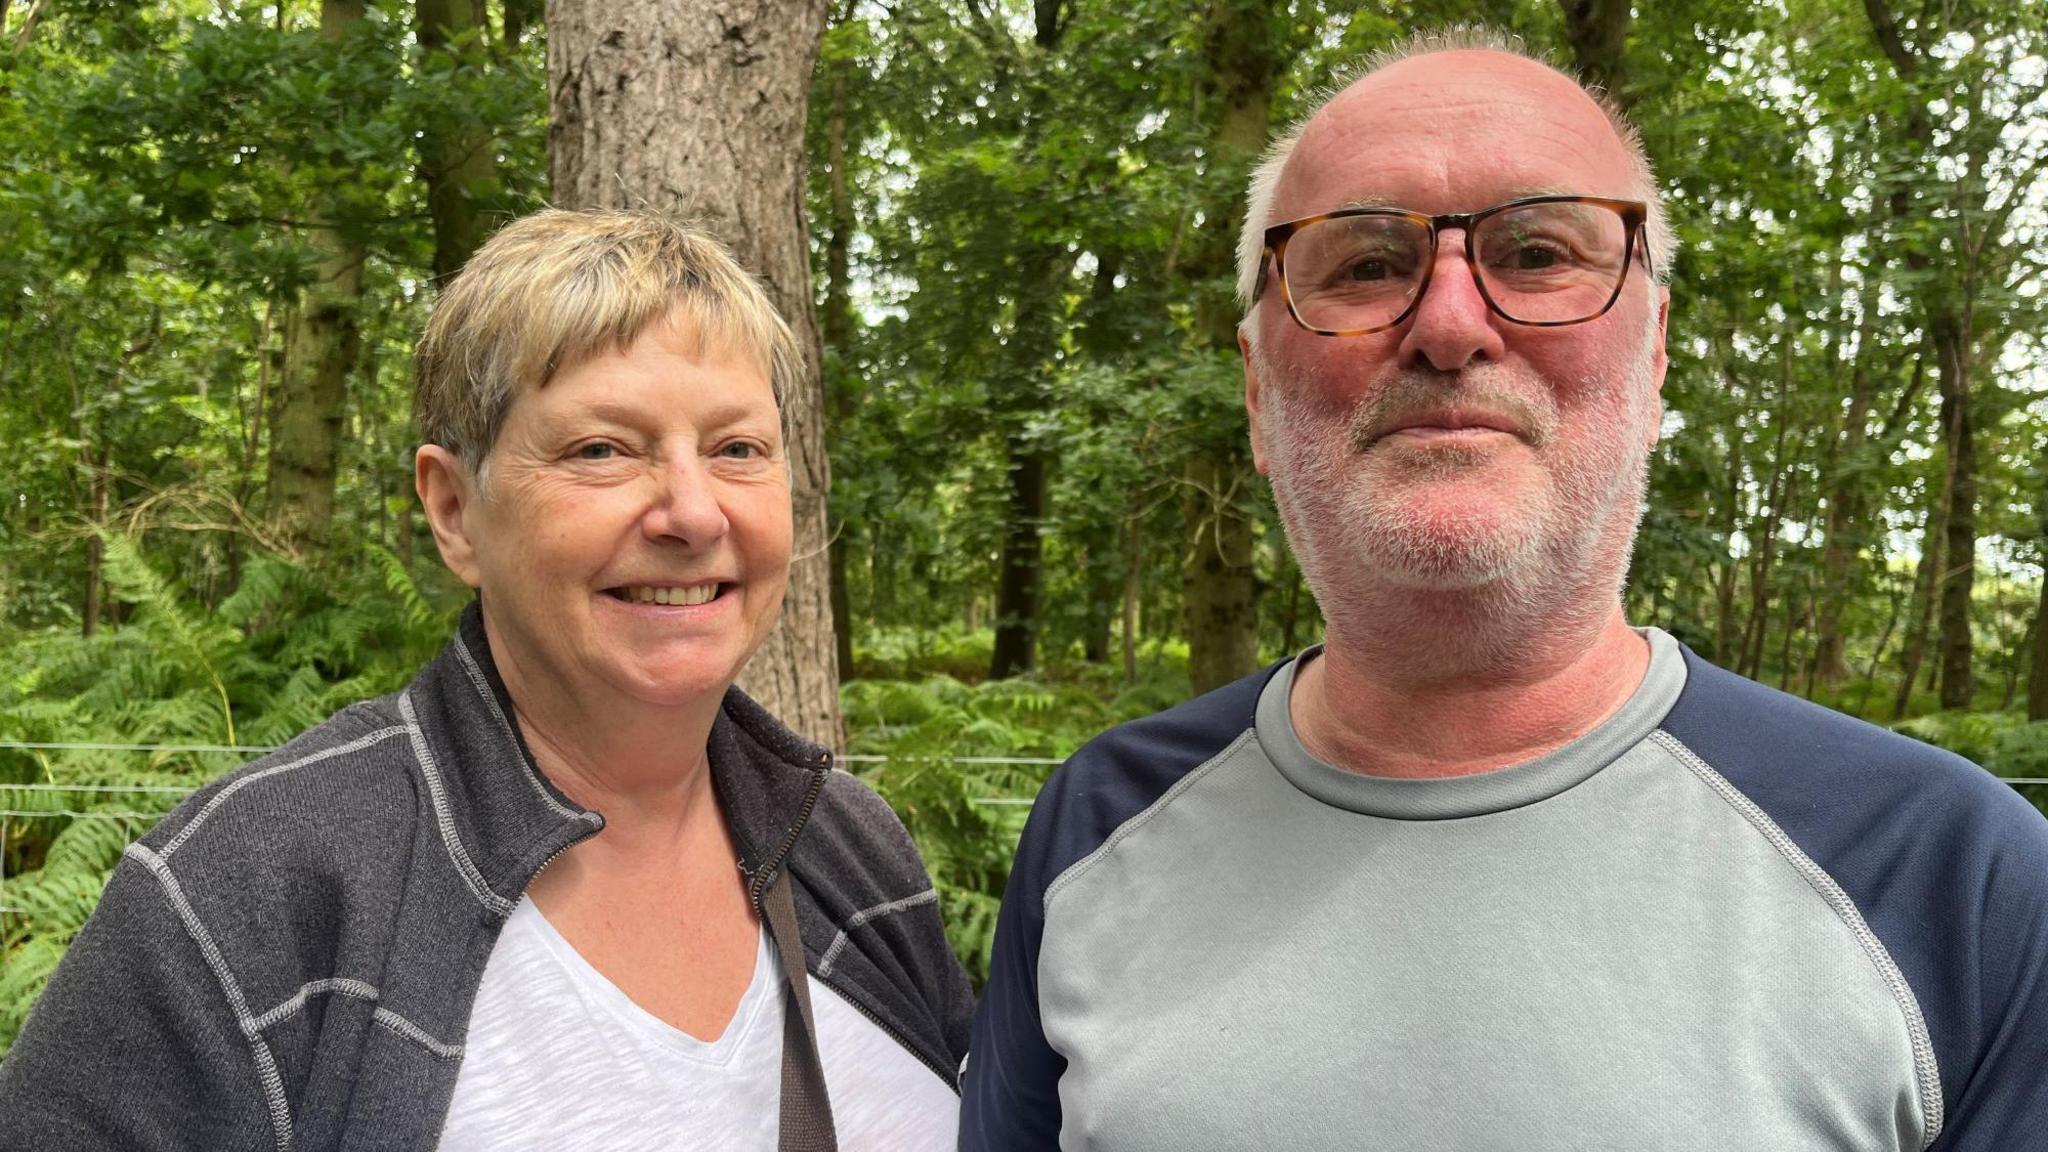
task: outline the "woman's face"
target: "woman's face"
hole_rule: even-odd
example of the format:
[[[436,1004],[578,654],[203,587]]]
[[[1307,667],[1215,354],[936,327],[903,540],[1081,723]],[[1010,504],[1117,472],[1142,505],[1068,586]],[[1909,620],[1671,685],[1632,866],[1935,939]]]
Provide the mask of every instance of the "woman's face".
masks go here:
[[[775,623],[787,584],[792,534],[790,491],[779,417],[769,381],[749,357],[697,356],[669,322],[657,322],[625,349],[588,360],[514,399],[489,460],[483,492],[465,478],[452,532],[426,492],[446,560],[461,578],[481,591],[495,658],[515,689],[544,690],[609,710],[604,694],[669,708],[720,696]]]

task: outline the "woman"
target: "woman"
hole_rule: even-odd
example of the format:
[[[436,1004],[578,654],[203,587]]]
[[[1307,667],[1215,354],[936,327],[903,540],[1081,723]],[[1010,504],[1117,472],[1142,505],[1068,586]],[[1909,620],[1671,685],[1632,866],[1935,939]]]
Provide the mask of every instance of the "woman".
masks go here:
[[[791,502],[779,404],[799,357],[763,292],[712,240],[653,214],[541,212],[500,231],[445,290],[417,352],[418,491],[445,563],[479,593],[445,652],[402,693],[351,707],[274,754],[202,790],[131,849],[0,1073],[0,1148],[386,1149],[832,1148],[893,1150],[951,1148],[971,992],[944,939],[930,882],[899,823],[876,796],[730,686],[777,619],[790,564]]]

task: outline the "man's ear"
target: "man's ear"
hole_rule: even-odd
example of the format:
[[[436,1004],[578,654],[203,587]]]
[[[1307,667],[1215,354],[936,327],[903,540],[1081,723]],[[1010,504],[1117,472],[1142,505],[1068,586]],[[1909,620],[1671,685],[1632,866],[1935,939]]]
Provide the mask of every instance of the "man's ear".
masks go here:
[[[1238,327],[1238,338],[1245,380],[1245,405],[1248,417],[1250,441],[1255,468],[1262,475],[1269,475],[1268,466],[1263,444],[1257,359],[1243,323]]]
[[[480,568],[469,532],[468,520],[477,510],[478,494],[468,469],[454,453],[439,445],[427,444],[417,450],[415,460],[415,487],[444,564],[471,588],[480,587]]]

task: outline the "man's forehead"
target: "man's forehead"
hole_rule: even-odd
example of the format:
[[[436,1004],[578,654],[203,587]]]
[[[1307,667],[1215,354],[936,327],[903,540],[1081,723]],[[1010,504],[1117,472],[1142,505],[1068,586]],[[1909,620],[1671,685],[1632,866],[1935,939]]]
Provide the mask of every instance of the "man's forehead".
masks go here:
[[[1520,196],[1565,193],[1622,196],[1633,194],[1628,153],[1602,110],[1573,80],[1543,64],[1507,53],[1480,50],[1431,53],[1394,63],[1357,82],[1329,102],[1308,124],[1282,175],[1274,221],[1346,206],[1394,206],[1434,212],[1471,211]]]

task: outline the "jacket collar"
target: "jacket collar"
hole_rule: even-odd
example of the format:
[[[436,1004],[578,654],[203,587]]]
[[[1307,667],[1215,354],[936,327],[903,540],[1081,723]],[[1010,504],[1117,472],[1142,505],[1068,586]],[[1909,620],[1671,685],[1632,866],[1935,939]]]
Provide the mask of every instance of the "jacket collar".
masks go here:
[[[485,907],[500,916],[507,915],[534,875],[563,850],[603,828],[603,816],[570,802],[538,769],[516,721],[511,697],[492,657],[476,600],[463,610],[455,636],[400,696],[400,707],[424,775],[435,819],[458,870]],[[791,732],[737,688],[729,688],[709,737],[707,750],[714,788],[741,852],[741,866],[757,899],[801,832],[832,762],[829,751]]]

